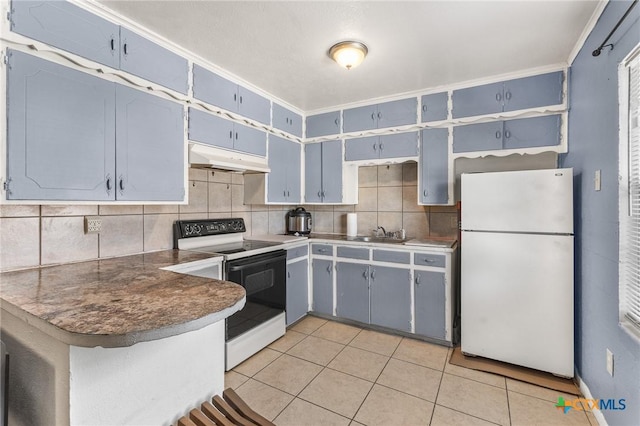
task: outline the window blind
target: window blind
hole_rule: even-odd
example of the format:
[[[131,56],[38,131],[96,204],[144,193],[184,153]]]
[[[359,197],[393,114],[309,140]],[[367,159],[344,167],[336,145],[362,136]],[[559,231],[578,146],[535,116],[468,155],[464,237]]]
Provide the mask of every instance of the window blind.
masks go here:
[[[620,147],[626,151],[626,173],[620,174],[623,178],[621,184],[626,184],[626,201],[627,208],[620,211],[620,235],[621,285],[623,292],[621,299],[621,315],[640,329],[640,56],[636,56],[626,67],[628,82],[628,97],[622,105],[627,104],[626,125],[627,134],[625,146]]]

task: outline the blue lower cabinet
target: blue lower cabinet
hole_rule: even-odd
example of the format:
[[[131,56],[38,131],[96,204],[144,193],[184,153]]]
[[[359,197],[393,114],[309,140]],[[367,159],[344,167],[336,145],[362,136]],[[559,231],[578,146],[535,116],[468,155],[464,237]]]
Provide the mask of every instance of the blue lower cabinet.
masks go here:
[[[446,338],[445,306],[446,302],[446,288],[445,275],[443,272],[429,271],[423,271],[415,270],[414,275],[415,319],[415,333],[421,335],[443,340]]]
[[[370,323],[369,310],[369,277],[370,269],[368,265],[345,262],[337,262],[336,267],[336,288],[337,292],[336,309],[336,313],[338,317],[345,318],[365,323]]]
[[[304,259],[291,263],[287,264],[286,299],[286,325],[288,326],[306,315],[308,311],[308,261],[305,257]]]
[[[373,324],[407,332],[411,332],[411,277],[409,269],[378,266],[370,266],[370,322]]]
[[[328,315],[333,315],[333,261],[322,259],[313,259],[312,264],[313,299],[312,307],[312,311]]]

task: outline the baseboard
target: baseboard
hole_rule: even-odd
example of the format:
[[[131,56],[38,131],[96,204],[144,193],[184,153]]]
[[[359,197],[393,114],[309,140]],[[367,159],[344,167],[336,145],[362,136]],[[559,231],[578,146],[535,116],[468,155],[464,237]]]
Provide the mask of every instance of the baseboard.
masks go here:
[[[580,376],[576,370],[575,374],[575,378],[579,386],[581,392],[586,399],[594,399],[587,385]],[[601,410],[591,410],[591,412],[598,422],[599,426],[609,426]]]

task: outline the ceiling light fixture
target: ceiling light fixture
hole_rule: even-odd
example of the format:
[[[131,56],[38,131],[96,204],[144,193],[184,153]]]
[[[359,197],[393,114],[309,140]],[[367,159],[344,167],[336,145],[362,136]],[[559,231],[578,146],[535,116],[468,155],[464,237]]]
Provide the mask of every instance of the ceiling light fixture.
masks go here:
[[[360,42],[350,41],[342,41],[332,46],[329,51],[329,56],[341,66],[349,70],[356,67],[362,63],[368,52],[367,46]]]

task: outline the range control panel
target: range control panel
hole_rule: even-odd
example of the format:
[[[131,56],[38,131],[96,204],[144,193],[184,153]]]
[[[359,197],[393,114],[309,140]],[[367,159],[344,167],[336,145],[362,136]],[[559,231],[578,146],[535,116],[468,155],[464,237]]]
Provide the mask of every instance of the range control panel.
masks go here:
[[[175,221],[174,236],[178,238],[186,238],[235,233],[243,232],[247,231],[245,225],[243,218],[230,218],[226,219],[213,219]]]

